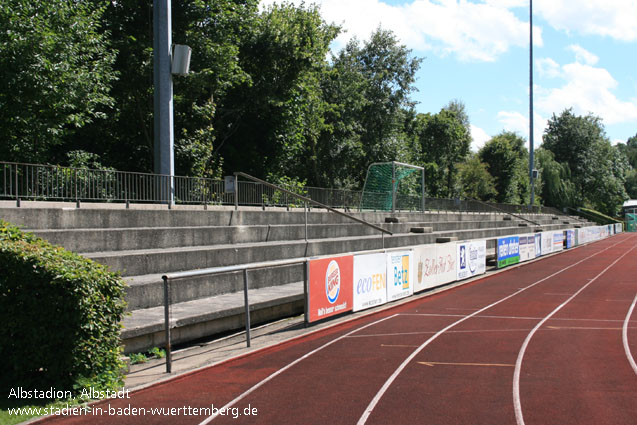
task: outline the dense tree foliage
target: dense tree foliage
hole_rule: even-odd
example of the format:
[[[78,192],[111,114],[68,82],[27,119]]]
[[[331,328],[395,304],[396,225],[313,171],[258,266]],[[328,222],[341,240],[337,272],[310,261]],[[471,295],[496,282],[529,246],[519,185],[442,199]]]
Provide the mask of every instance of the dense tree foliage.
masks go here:
[[[316,156],[318,168],[324,171],[311,179],[318,184],[340,187],[360,187],[369,164],[394,160],[410,162],[414,157],[408,148],[408,136],[405,132],[405,124],[413,106],[408,94],[414,91],[415,74],[422,60],[410,57],[410,51],[400,44],[392,33],[379,28],[373,32],[369,40],[362,43],[355,39],[351,40],[344,49],[332,58],[330,69],[322,79],[323,94],[327,107],[325,125],[320,141],[320,148]]]
[[[527,173],[528,165],[528,152],[525,146],[525,140],[515,133],[508,132],[504,132],[489,140],[479,152],[479,156],[481,161],[488,165],[489,170],[495,181],[495,187],[497,194],[496,201],[504,203],[522,204],[528,202],[530,189],[528,183],[528,177]]]
[[[458,166],[459,172],[460,185],[459,192],[463,197],[485,201],[494,201],[498,193],[496,189],[495,181],[494,177],[490,174],[488,165],[482,162],[477,154],[472,154],[466,161]]]
[[[463,122],[464,118],[458,110],[444,108],[437,114],[419,114],[415,119],[415,131],[416,143],[420,149],[420,158],[426,169],[426,180],[428,184],[429,196],[452,197],[458,196],[458,164],[463,162],[469,154],[471,141],[471,136],[467,125]]]
[[[0,155],[3,159],[26,162],[48,162],[62,159],[69,140],[77,130],[107,116],[114,101],[111,95],[111,85],[116,76],[113,67],[115,53],[109,46],[109,34],[100,27],[101,17],[105,6],[103,2],[72,2],[61,0],[38,2],[27,0],[4,0],[0,5],[0,126],[2,136]]]
[[[389,31],[378,27],[367,40],[352,39],[340,52],[329,49],[342,29],[322,19],[319,7],[286,3],[259,9],[259,0],[186,0],[172,4],[173,43],[192,46],[191,73],[186,77],[174,77],[175,143],[176,174],[211,177],[242,171],[277,182],[338,188],[361,189],[369,164],[395,160],[425,167],[428,196],[466,197],[510,203],[529,202],[528,155],[523,138],[506,131],[494,137],[476,154],[470,154],[471,125],[462,100],[452,100],[437,113],[417,113],[412,98],[417,70],[424,64]],[[153,0],[91,0],[34,2],[6,0],[0,6],[0,126],[3,136],[0,152],[4,161],[35,162],[147,172],[153,171]],[[581,118],[568,109],[550,120],[542,148],[538,150],[537,167],[541,169],[536,198],[555,206],[589,206],[611,213],[628,194],[637,198],[637,135],[616,147],[610,146],[600,118],[590,115]]]
[[[624,184],[629,165],[625,155],[616,147],[612,146],[606,135],[600,118],[592,115],[582,116],[575,116],[571,109],[567,109],[558,116],[553,115],[544,134],[543,148],[553,153],[553,160],[570,176],[569,181],[573,186],[574,192],[562,202],[568,202],[565,206],[576,206],[583,205],[590,206],[604,213],[611,215],[615,214],[618,208],[627,197]],[[552,199],[552,197],[545,193],[545,199]],[[547,184],[545,192],[551,190]]]

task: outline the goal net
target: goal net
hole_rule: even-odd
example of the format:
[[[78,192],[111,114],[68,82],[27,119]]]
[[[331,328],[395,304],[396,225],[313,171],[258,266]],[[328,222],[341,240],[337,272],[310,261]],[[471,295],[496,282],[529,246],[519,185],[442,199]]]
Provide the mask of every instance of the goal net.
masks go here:
[[[397,210],[424,210],[424,169],[421,167],[395,162],[374,163],[369,166],[363,190],[359,210],[393,211]]]

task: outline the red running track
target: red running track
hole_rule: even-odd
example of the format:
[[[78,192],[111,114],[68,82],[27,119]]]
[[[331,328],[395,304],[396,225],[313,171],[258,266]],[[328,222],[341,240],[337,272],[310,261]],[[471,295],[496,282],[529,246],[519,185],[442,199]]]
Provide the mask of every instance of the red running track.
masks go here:
[[[46,423],[91,424],[417,424],[614,424],[637,424],[637,308],[637,234],[624,234],[516,267],[434,296],[424,298],[328,328],[277,346],[185,375],[131,394],[131,399],[106,401],[93,405],[93,412],[85,416],[46,418]],[[213,406],[224,414],[209,418]]]

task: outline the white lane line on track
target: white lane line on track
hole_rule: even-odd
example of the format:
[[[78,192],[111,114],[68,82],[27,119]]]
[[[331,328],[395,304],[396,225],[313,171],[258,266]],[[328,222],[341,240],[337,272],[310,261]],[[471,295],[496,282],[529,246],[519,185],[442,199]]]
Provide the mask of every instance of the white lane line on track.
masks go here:
[[[219,409],[219,412],[225,411],[239,401],[263,385],[300,362],[305,359],[327,347],[349,336],[354,333],[389,319],[396,317],[397,313],[393,315],[389,316],[367,324],[359,328],[357,328],[335,339],[330,341],[319,347],[307,353],[301,357],[290,363],[286,366],[273,373]],[[219,413],[209,416],[198,425],[204,425],[209,423],[217,417]]]
[[[448,330],[470,318],[477,316],[480,313],[525,291],[530,288],[535,286],[569,269],[574,267],[587,260],[594,257],[623,242],[622,240],[579,261],[525,287],[520,289],[514,293],[491,304],[449,325],[435,334],[421,345],[409,356],[405,360],[388,379],[380,389],[365,410],[356,425],[364,425],[374,409],[387,390],[402,371],[414,358],[417,355],[433,341]]]
[[[399,332],[395,333],[375,334],[355,335],[348,337],[349,339],[358,338],[364,338],[387,337],[396,336],[417,335],[435,334],[439,331],[420,331],[418,332]],[[449,331],[446,333],[482,333],[486,332],[490,333],[495,332],[527,332],[531,330],[529,327],[525,329],[487,329],[471,330]]]
[[[520,380],[521,368],[524,355],[530,341],[537,330],[547,321],[580,293],[605,273],[627,255],[635,249],[636,245],[618,258],[601,272],[582,287],[569,298],[556,308],[537,324],[524,341],[518,355],[514,372],[513,385],[513,397],[516,422],[519,425],[525,425],[522,409],[520,395]]]
[[[622,333],[622,338],[625,352],[628,360],[635,374],[637,374],[637,365],[633,356],[632,355],[628,342],[628,323],[637,303],[637,294],[628,312],[623,326]]]
[[[505,319],[528,320],[541,320],[543,317],[522,317],[508,316],[486,315],[477,315],[473,318]],[[555,318],[551,320],[558,321],[572,321],[595,322],[622,322],[625,320],[601,319],[589,319],[567,318]],[[397,315],[404,316],[423,316],[446,317],[466,317],[463,315],[441,314],[410,313],[400,313]],[[637,320],[633,320],[633,322],[637,321]]]
[[[514,332],[530,332],[532,328],[526,328],[522,329],[487,329],[465,330],[450,330],[445,333],[449,334],[491,333]],[[413,335],[424,335],[436,333],[438,331],[422,331],[418,332],[403,332],[379,334],[353,335],[348,337],[348,339],[363,338],[372,338]],[[624,330],[620,327],[615,327],[611,328],[607,327],[579,327],[557,326],[547,326],[547,327],[539,329],[539,331],[554,331],[577,330],[613,330],[611,331]],[[637,329],[637,327],[630,327],[626,329]]]

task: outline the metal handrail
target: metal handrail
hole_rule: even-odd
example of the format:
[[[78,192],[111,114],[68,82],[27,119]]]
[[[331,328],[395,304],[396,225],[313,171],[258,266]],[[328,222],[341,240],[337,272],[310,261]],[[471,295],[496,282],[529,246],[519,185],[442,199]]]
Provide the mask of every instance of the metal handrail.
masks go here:
[[[241,181],[237,189],[242,193],[238,199],[225,190],[224,180],[196,177],[163,175],[146,173],[118,171],[110,169],[100,170],[49,165],[17,163],[0,161],[0,199],[14,199],[20,207],[20,200],[55,200],[76,202],[78,208],[83,201],[99,202],[146,203],[167,203],[170,208],[169,199],[174,198],[174,202],[180,204],[197,204],[206,206],[211,204],[230,205],[238,201],[240,205],[267,206],[292,206],[294,202],[289,202],[287,195],[276,197],[265,193],[255,181]],[[307,198],[333,208],[358,208],[363,191],[357,190],[321,188],[306,186]],[[479,211],[480,209],[468,202],[462,206],[454,199],[424,197],[424,203],[428,210],[461,211]],[[397,194],[396,210],[420,211],[421,198]],[[503,212],[522,211],[526,206],[518,205],[483,203],[489,209],[497,209]],[[552,211],[558,215],[565,215],[564,212],[543,206],[543,211]],[[278,186],[278,192],[294,195]],[[385,196],[386,192],[380,192],[376,195]]]
[[[385,229],[346,213],[337,210],[331,207],[311,199],[288,190],[276,185],[254,177],[242,172],[234,172],[235,177],[240,176],[254,181],[263,185],[285,193],[298,199],[308,204],[311,204],[337,214],[348,218],[359,223],[373,228],[389,235],[394,235],[391,231]],[[238,203],[235,201],[235,209],[238,209]],[[238,196],[234,197],[238,202]]]
[[[171,331],[170,324],[170,311],[171,301],[169,285],[172,280],[216,274],[243,271],[244,279],[244,301],[246,340],[247,347],[251,346],[250,323],[250,314],[248,292],[249,285],[248,274],[248,270],[298,264],[307,263],[308,257],[283,260],[279,260],[230,266],[225,266],[194,270],[181,272],[169,273],[162,276],[163,283],[164,301],[165,348],[166,356],[166,372],[171,374],[172,366]],[[305,282],[308,276],[304,276]],[[308,287],[304,282],[304,288]],[[306,272],[307,267],[303,268]]]

